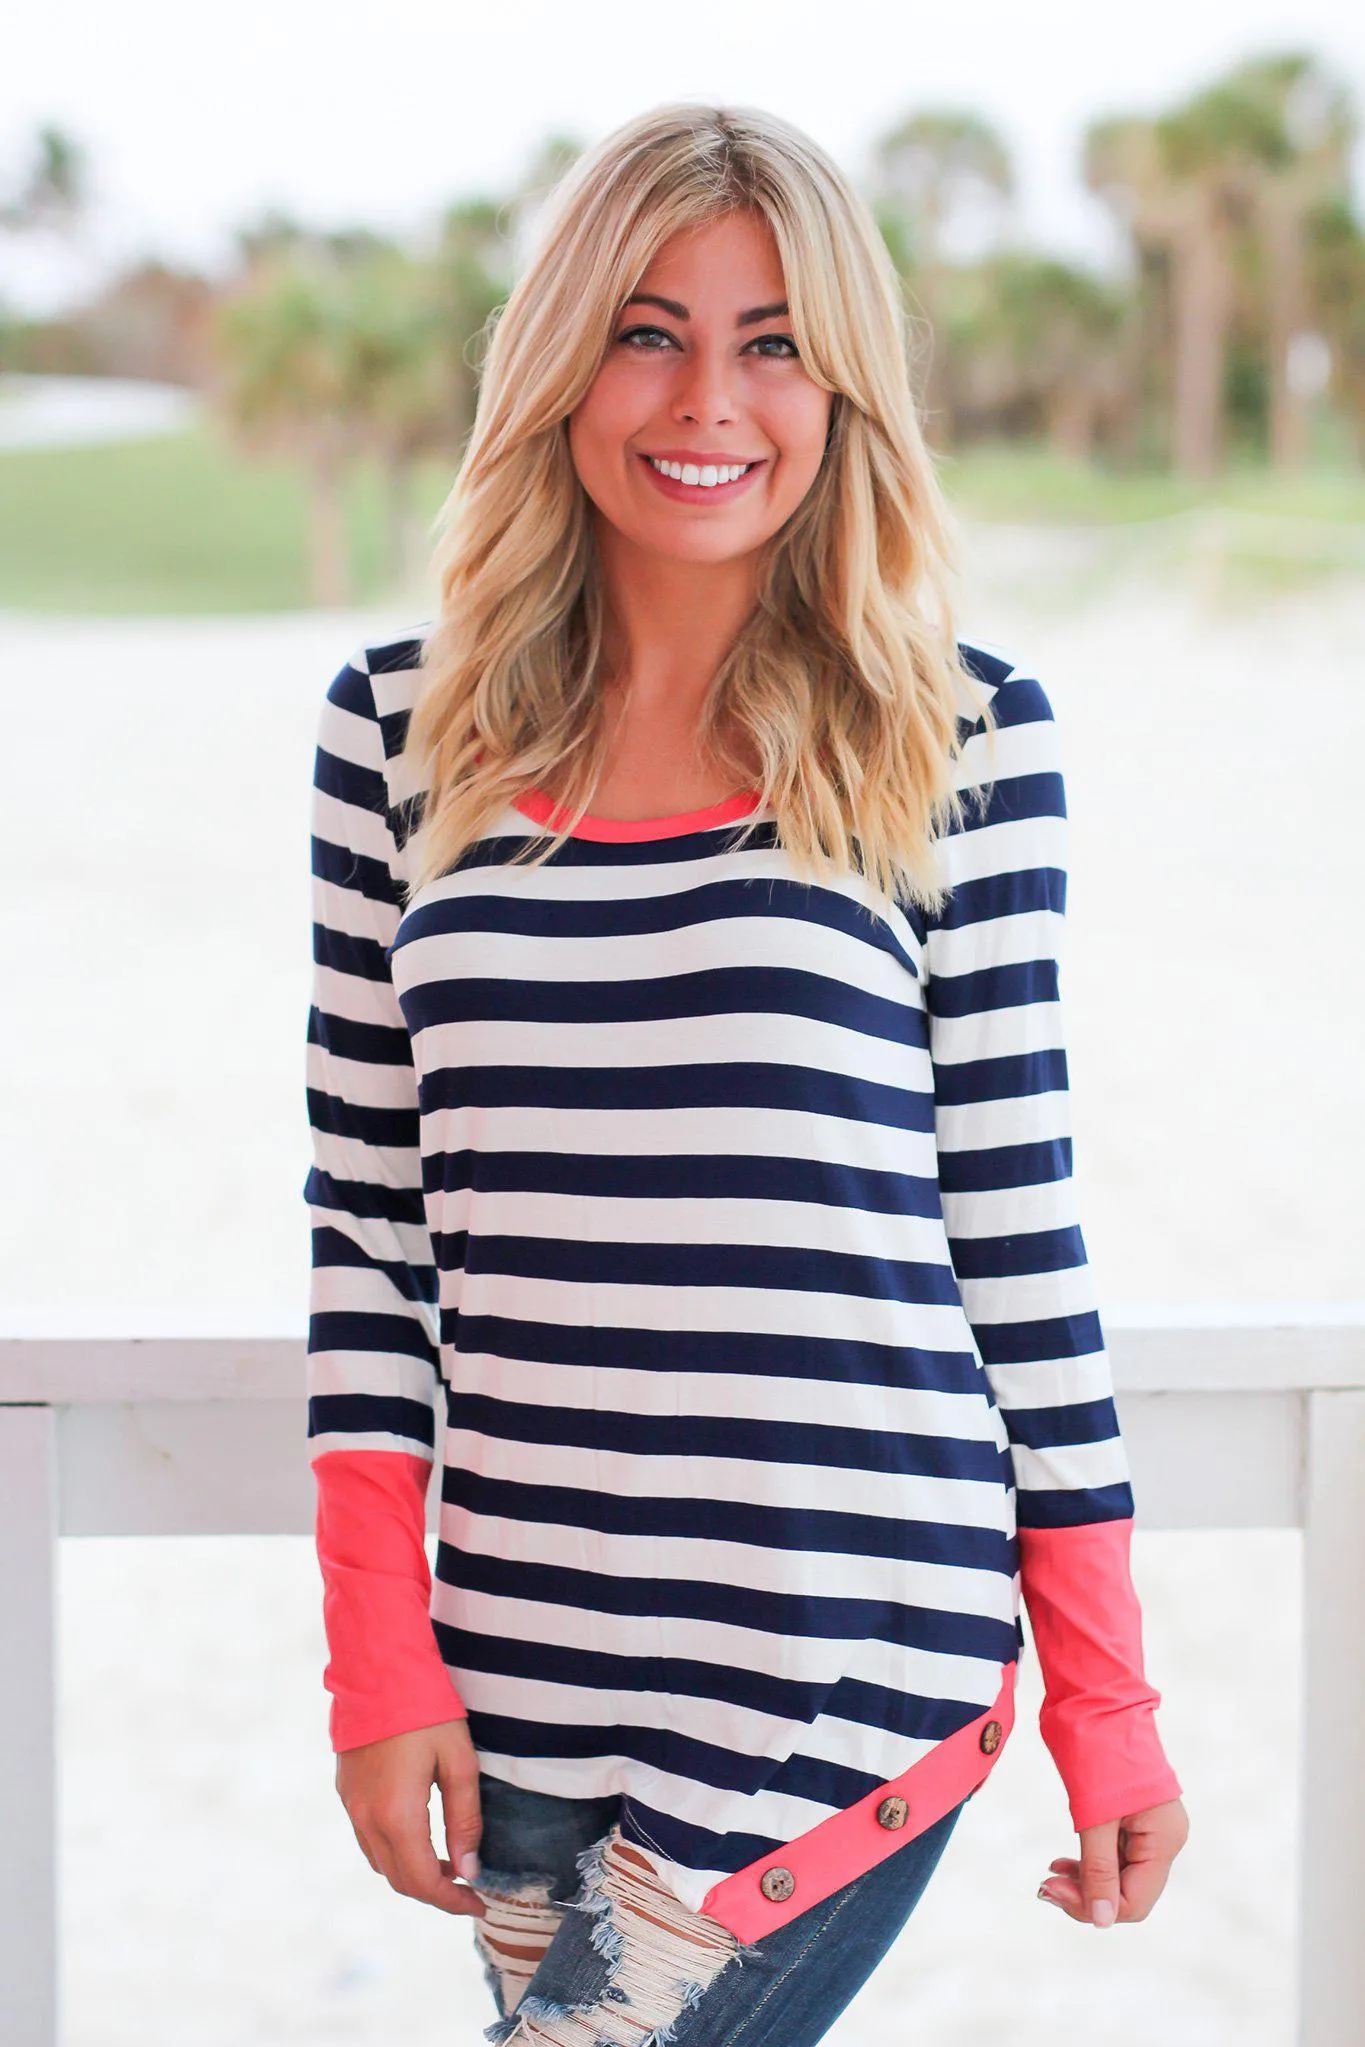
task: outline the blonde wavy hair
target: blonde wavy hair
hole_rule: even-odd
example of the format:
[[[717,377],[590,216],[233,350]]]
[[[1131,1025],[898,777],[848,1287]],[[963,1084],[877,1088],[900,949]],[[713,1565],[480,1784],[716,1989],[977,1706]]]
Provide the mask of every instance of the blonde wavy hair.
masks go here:
[[[952,617],[955,530],[916,416],[903,289],[873,215],[834,163],[799,129],[760,109],[671,103],[630,120],[570,166],[548,197],[533,254],[490,327],[473,430],[437,524],[438,615],[424,640],[405,746],[405,783],[416,795],[407,847],[407,898],[452,867],[513,798],[539,786],[567,811],[561,830],[530,831],[515,859],[547,859],[588,809],[612,739],[604,708],[604,601],[588,499],[571,460],[567,422],[598,374],[620,309],[667,238],[742,208],[766,217],[781,257],[793,334],[808,376],[833,394],[826,455],[805,500],[760,552],[756,603],[714,677],[702,711],[701,751],[748,787],[755,755],[783,849],[807,876],[837,868],[863,876],[879,893],[939,910],[945,896],[931,841],[963,815],[955,780],[960,689],[992,725],[985,692],[959,652]]]

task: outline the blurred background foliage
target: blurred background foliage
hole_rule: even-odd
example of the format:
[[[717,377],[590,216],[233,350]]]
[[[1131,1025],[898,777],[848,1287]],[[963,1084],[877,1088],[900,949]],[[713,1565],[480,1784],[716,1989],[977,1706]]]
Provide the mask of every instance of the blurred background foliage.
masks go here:
[[[925,427],[953,501],[980,519],[1122,524],[1222,507],[1235,516],[1358,526],[1365,503],[1365,234],[1350,191],[1358,118],[1347,87],[1310,51],[1251,57],[1157,116],[1107,116],[1083,134],[1077,174],[1112,218],[1127,259],[1117,280],[989,235],[985,254],[958,256],[963,221],[1003,220],[1016,180],[1005,139],[970,108],[920,107],[873,140],[866,194],[904,285]],[[230,274],[216,279],[144,261],[62,316],[29,320],[0,305],[0,388],[45,375],[157,380],[195,393],[202,409],[182,432],[92,446],[11,448],[0,454],[0,603],[34,610],[213,612],[384,602],[422,586],[435,529],[473,420],[483,346],[546,193],[582,144],[551,135],[513,190],[454,201],[422,238],[407,243],[360,228],[322,232],[274,215],[238,232]],[[0,231],[60,230],[80,217],[89,178],[79,146],[50,126],[36,136],[29,170],[0,205]]]

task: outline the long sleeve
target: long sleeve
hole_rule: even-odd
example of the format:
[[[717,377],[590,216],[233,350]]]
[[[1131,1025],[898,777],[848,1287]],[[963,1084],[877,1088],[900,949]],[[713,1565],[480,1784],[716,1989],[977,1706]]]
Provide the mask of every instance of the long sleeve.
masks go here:
[[[1153,1718],[1162,1695],[1145,1681],[1139,1606],[1129,1567],[1134,1504],[1103,1335],[1075,1201],[1068,1074],[1060,1005],[1058,957],[1066,898],[1066,805],[1053,710],[1035,678],[1011,674],[995,692],[995,759],[982,721],[966,740],[957,778],[960,789],[990,783],[984,815],[969,796],[964,827],[940,840],[940,856],[953,894],[926,930],[926,1001],[935,1074],[935,1121],[946,1229],[964,1306],[1009,1440],[1017,1488],[1021,1586],[1046,1689],[1039,1728],[1064,1784],[1077,1830],[1181,1795]]]
[[[388,955],[401,913],[396,849],[389,819],[383,735],[363,654],[334,678],[321,705],[312,794],[313,979],[307,1038],[307,1100],[313,1155],[303,1194],[310,1211],[312,1248],[307,1357],[308,1451],[316,1482],[316,1535],[329,1657],[323,1681],[331,1695],[330,1737],[337,1751],[464,1715],[439,1651],[429,1616],[431,1580],[425,1545],[425,1498],[434,1452],[439,1366],[436,1265],[422,1192],[417,1085],[410,1040],[392,982]]]

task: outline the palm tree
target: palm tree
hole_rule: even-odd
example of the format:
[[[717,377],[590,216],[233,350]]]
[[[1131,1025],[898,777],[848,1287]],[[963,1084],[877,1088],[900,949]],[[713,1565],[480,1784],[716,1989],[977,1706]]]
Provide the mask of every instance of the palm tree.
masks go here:
[[[1241,223],[1241,188],[1229,167],[1218,106],[1205,95],[1155,122],[1126,116],[1094,123],[1085,135],[1082,160],[1085,183],[1116,212],[1142,254],[1159,250],[1169,264],[1172,381],[1171,451],[1175,467],[1183,474],[1205,478],[1217,471],[1222,451],[1224,369],[1234,287],[1232,241]]]
[[[990,263],[994,323],[1008,358],[1016,394],[1041,415],[1053,450],[1068,460],[1083,461],[1092,455],[1101,416],[1120,396],[1121,364],[1116,345],[1124,327],[1127,299],[1123,291],[1059,260],[1010,251]]]
[[[287,241],[259,256],[217,307],[213,328],[214,363],[209,397],[232,434],[250,451],[301,459],[307,472],[310,501],[308,555],[310,598],[317,605],[342,605],[351,599],[342,494],[346,469],[360,442],[356,421],[365,368],[355,344],[353,294],[344,267],[331,249]]]
[[[380,460],[387,478],[388,570],[395,588],[412,588],[425,566],[427,532],[413,500],[417,462],[433,455],[457,463],[473,422],[478,374],[467,353],[508,291],[510,248],[500,230],[501,210],[490,200],[472,200],[450,208],[441,222],[435,254],[419,258],[392,249],[374,253],[353,268],[351,304],[356,365],[356,422],[359,441]]]
[[[1365,232],[1354,216],[1349,196],[1340,194],[1311,211],[1305,225],[1306,264],[1310,298],[1331,348],[1329,394],[1354,431],[1359,460],[1365,464]]]
[[[442,221],[434,260],[453,385],[453,412],[447,424],[447,439],[452,451],[461,451],[473,424],[481,366],[477,358],[477,346],[512,287],[518,223],[518,200],[505,207],[488,198],[467,200],[449,208]]]
[[[921,400],[931,434],[944,446],[951,438],[952,412],[951,368],[944,342],[949,241],[973,207],[998,215],[1014,190],[1013,175],[1006,147],[995,129],[973,112],[942,108],[912,114],[879,138],[873,148],[869,198],[898,269],[911,282],[924,314],[928,341],[927,358],[921,381]]]
[[[1259,145],[1251,191],[1264,262],[1263,302],[1269,374],[1269,448],[1272,465],[1292,468],[1302,463],[1307,450],[1307,396],[1293,372],[1294,352],[1312,317],[1307,260],[1308,220],[1319,206],[1349,194],[1350,158],[1357,128],[1347,93],[1310,54],[1296,53],[1253,60],[1232,74],[1235,88],[1263,110],[1263,124],[1253,132]]]
[[[1086,136],[1083,164],[1086,183],[1121,216],[1143,256],[1159,249],[1169,262],[1173,367],[1172,453],[1179,471],[1206,478],[1218,467],[1223,444],[1226,361],[1239,270],[1251,245],[1261,249],[1261,301],[1271,369],[1270,438],[1273,459],[1286,464],[1300,458],[1304,443],[1302,405],[1291,370],[1295,340],[1307,319],[1304,258],[1305,219],[1324,198],[1345,188],[1353,122],[1345,95],[1308,55],[1251,59],[1155,121],[1121,117],[1094,124]]]
[[[38,129],[35,157],[15,198],[0,203],[0,227],[17,232],[43,228],[66,233],[87,207],[88,161],[82,148],[56,126],[49,124]]]

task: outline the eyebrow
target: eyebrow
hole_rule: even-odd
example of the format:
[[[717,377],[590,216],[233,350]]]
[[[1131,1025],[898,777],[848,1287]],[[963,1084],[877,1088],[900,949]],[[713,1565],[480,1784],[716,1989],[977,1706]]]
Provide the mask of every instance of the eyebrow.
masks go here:
[[[686,322],[691,318],[688,310],[682,303],[652,293],[642,292],[631,295],[624,304],[628,305],[638,303],[657,306],[680,321]],[[790,308],[785,300],[768,305],[754,308],[737,314],[736,326],[744,326],[754,324],[769,318],[787,314]]]

